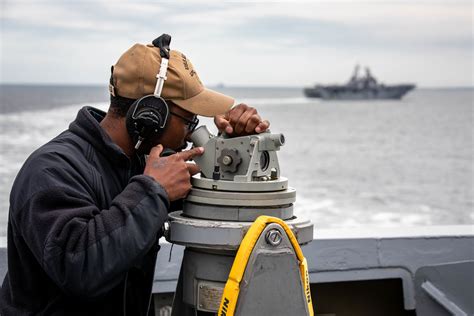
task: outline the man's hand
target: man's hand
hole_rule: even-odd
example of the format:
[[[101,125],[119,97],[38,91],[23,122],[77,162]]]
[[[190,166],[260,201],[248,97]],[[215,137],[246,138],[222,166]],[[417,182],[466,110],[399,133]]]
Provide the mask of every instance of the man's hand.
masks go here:
[[[169,200],[172,201],[185,197],[191,188],[190,177],[200,171],[198,166],[193,163],[187,163],[186,161],[196,156],[201,155],[205,150],[201,147],[197,147],[190,150],[184,151],[165,157],[160,157],[163,147],[162,145],[158,145],[152,148],[147,160],[144,172],[144,174],[153,177],[164,188],[168,195]]]
[[[270,124],[267,120],[262,120],[256,109],[245,104],[240,104],[230,109],[225,115],[219,115],[214,118],[214,121],[218,129],[232,136],[241,136],[264,132],[269,128]]]

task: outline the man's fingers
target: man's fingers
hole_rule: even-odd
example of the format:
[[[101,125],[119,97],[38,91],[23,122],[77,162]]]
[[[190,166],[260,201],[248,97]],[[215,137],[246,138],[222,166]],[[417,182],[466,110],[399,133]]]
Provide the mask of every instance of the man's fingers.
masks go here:
[[[266,131],[270,126],[270,122],[267,120],[265,120],[258,124],[259,125],[255,128],[255,132],[260,133]]]
[[[223,116],[225,115],[218,115],[214,117],[214,121],[216,126],[220,129],[222,128],[223,130],[228,123],[227,119]]]
[[[249,108],[244,112],[243,112],[234,128],[236,133],[240,134],[244,131],[252,116],[257,115],[260,122],[260,118],[254,108]]]
[[[227,134],[231,134],[233,131],[233,129],[230,123],[226,118],[224,115],[219,115],[214,118],[214,120],[216,127],[221,131],[225,131]]]
[[[245,127],[245,133],[250,134],[254,133],[257,126],[262,122],[260,116],[256,114],[254,115],[253,115],[248,119],[247,124]]]
[[[187,164],[187,168],[191,176],[196,174],[200,172],[200,169],[198,165],[194,163],[185,163]]]
[[[204,148],[202,147],[196,147],[189,150],[183,151],[179,153],[179,157],[185,161],[186,161],[196,156],[203,154],[204,150]]]
[[[163,147],[160,143],[159,145],[153,147],[150,152],[150,156],[154,156],[159,157],[162,151],[163,151]]]
[[[269,127],[270,125],[268,121],[262,121],[262,120],[256,109],[245,104],[239,104],[231,109],[224,115],[215,116],[214,121],[216,125],[220,131],[224,131],[230,135],[242,135],[265,132]]]
[[[227,114],[228,120],[231,124],[233,126],[235,126],[238,122],[239,121],[241,116],[248,108],[248,106],[244,104],[239,104],[239,105],[231,109]]]

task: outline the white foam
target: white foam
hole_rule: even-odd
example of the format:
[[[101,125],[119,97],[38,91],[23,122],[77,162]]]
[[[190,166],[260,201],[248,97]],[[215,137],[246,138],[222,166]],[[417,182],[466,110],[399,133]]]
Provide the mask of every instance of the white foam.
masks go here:
[[[383,224],[391,223],[391,222],[395,221],[400,218],[400,214],[395,213],[391,212],[381,212],[371,216],[371,218],[372,220]]]
[[[400,223],[404,225],[410,226],[425,225],[431,225],[432,223],[431,216],[428,214],[406,214],[400,217]]]
[[[432,225],[432,213],[424,213],[420,212],[408,214],[400,212],[380,212],[373,215],[370,218],[371,225],[382,227],[391,227],[396,226],[401,224],[405,226],[428,225]]]

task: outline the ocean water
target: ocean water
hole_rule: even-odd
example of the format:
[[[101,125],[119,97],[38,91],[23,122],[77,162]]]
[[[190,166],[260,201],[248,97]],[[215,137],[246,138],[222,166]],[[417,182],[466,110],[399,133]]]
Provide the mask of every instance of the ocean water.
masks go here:
[[[222,92],[233,96],[239,101],[256,107],[261,115],[271,121],[271,131],[285,134],[286,143],[278,153],[282,174],[297,191],[296,215],[310,217],[317,228],[453,225],[474,223],[473,161],[473,97],[474,89],[418,89],[410,93],[402,101],[325,101],[305,98],[300,88],[218,88]],[[24,86],[2,85],[0,92],[0,236],[6,235],[10,190],[16,174],[30,153],[66,128],[83,105],[91,105],[105,110],[108,105],[107,88],[94,86]],[[204,124],[212,126],[212,120],[204,119]]]

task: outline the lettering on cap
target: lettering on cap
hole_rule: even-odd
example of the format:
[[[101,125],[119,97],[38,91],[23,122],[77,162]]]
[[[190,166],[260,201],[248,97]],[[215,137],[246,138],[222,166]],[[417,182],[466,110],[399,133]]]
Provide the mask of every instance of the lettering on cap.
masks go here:
[[[186,70],[189,70],[189,67],[186,56],[183,54],[181,54],[183,65]]]

